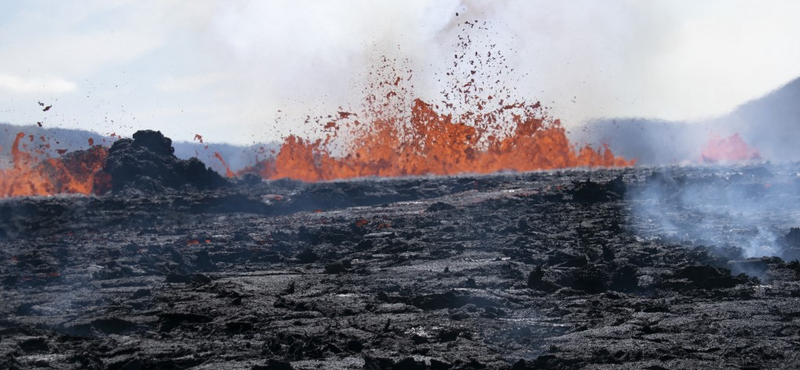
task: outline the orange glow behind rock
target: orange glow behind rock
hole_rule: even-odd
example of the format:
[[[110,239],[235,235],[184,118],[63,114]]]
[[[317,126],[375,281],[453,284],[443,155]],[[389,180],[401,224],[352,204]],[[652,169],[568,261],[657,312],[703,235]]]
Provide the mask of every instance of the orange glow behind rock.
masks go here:
[[[726,163],[750,161],[761,159],[759,152],[743,141],[737,132],[729,137],[725,138],[716,137],[712,137],[701,152],[701,161],[705,163],[716,163],[721,162]]]
[[[25,137],[25,133],[18,133],[11,147],[12,167],[7,169],[0,169],[0,198],[21,196],[49,195],[66,193],[87,194],[107,191],[111,180],[101,172],[107,153],[107,149],[101,146],[95,146],[85,151],[80,151],[57,158],[46,157],[42,159],[24,150],[26,145],[21,142]],[[43,155],[42,150],[36,150],[36,154]]]

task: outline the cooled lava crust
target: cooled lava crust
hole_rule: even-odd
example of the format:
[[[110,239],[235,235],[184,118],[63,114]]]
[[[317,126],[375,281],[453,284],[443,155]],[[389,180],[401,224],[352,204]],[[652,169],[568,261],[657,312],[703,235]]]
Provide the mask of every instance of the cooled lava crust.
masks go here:
[[[797,204],[800,192],[795,176],[799,166],[769,167],[578,170],[496,175],[363,180],[311,183],[283,180],[264,182],[252,179],[209,190],[188,187],[156,192],[121,191],[101,196],[69,196],[4,200],[0,208],[0,368],[115,369],[681,369],[713,368],[728,369],[794,368],[800,361],[800,263],[789,261],[800,245],[798,229],[782,235],[783,257],[743,258],[741,249],[668,233],[650,219],[634,217],[633,208],[644,203],[661,203],[669,207],[663,216],[689,225],[717,205],[712,191],[702,207],[688,207],[675,200],[688,183],[722,189],[744,189],[760,201],[776,203],[775,212],[763,216],[772,225],[789,231],[798,214],[786,214],[779,204]],[[656,183],[663,192],[653,196],[644,190]],[[725,212],[718,212],[719,224],[725,226]]]

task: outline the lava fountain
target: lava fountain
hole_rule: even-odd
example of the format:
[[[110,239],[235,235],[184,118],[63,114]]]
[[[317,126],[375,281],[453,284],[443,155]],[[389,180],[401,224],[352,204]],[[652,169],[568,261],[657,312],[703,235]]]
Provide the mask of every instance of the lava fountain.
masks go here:
[[[235,174],[228,167],[221,155],[215,152],[215,158],[225,166],[227,178],[248,173],[260,175],[264,179],[290,178],[305,181],[320,181],[374,176],[381,177],[470,173],[491,173],[501,171],[529,171],[581,167],[620,167],[633,165],[636,161],[615,156],[607,145],[598,148],[575,146],[570,142],[560,121],[551,117],[541,104],[518,99],[513,84],[504,83],[513,69],[507,67],[502,53],[485,45],[475,48],[471,37],[461,35],[458,40],[453,62],[442,78],[446,83],[438,102],[427,101],[414,94],[413,72],[395,59],[379,58],[364,89],[364,97],[359,114],[340,109],[337,113],[308,122],[317,128],[309,137],[290,135],[285,138],[277,154]],[[91,148],[56,158],[46,157],[43,161],[25,151],[24,134],[18,134],[12,148],[13,168],[0,169],[0,197],[77,193],[88,194],[108,191],[111,178],[104,170],[107,149],[90,142]],[[195,134],[195,139],[203,143],[203,137]],[[465,22],[471,28],[476,24]]]
[[[547,118],[539,103],[517,103],[506,105],[495,111],[480,113],[478,120],[495,123],[491,129],[458,121],[453,115],[438,113],[434,106],[419,99],[414,99],[410,109],[411,113],[408,121],[403,121],[400,116],[366,122],[353,121],[353,126],[360,127],[346,145],[346,154],[337,158],[326,146],[338,137],[336,122],[326,124],[327,130],[335,130],[323,139],[312,141],[295,136],[287,136],[275,158],[264,161],[244,172],[257,171],[264,179],[291,178],[306,181],[318,181],[370,176],[449,175],[461,173],[490,173],[507,170],[516,171],[528,171],[578,167],[620,167],[633,165],[635,161],[615,156],[607,146],[597,150],[588,146],[577,148],[572,145],[559,121]],[[510,117],[507,122],[500,117]]]
[[[35,196],[61,194],[90,194],[96,192],[103,192],[107,189],[110,182],[106,175],[101,171],[104,165],[107,152],[106,148],[99,145],[93,146],[87,150],[73,152],[57,158],[47,157],[40,159],[39,155],[45,155],[42,150],[26,151],[27,144],[23,142],[26,138],[25,133],[17,133],[11,149],[12,167],[5,169],[0,169],[0,198],[23,196]],[[32,135],[27,137],[28,141],[35,141]]]
[[[289,178],[307,181],[317,181],[374,176],[449,175],[463,173],[491,173],[501,171],[529,171],[581,167],[621,167],[634,165],[635,161],[616,156],[606,144],[599,148],[575,146],[570,142],[560,121],[549,116],[548,110],[539,103],[519,99],[513,83],[506,83],[513,78],[502,53],[493,44],[479,45],[468,35],[460,35],[451,65],[439,80],[446,86],[434,100],[424,100],[414,93],[413,70],[404,67],[404,61],[382,57],[373,63],[370,80],[363,92],[363,106],[358,114],[342,110],[316,120],[316,140],[292,135],[285,138],[277,155],[239,173],[256,173],[266,179]],[[465,22],[465,27],[472,28],[475,23]]]

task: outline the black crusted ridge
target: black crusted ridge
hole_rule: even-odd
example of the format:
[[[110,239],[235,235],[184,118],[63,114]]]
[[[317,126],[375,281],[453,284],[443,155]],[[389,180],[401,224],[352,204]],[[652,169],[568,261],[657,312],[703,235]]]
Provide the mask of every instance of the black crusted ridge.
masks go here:
[[[172,145],[172,140],[164,136],[160,131],[142,130],[133,134],[133,139],[122,139],[115,142],[110,148],[104,171],[111,175],[111,191],[116,193],[130,188],[145,192],[159,192],[168,188],[179,189],[187,186],[199,189],[214,189],[227,185],[228,181],[194,157],[187,160],[182,160],[176,157]]]

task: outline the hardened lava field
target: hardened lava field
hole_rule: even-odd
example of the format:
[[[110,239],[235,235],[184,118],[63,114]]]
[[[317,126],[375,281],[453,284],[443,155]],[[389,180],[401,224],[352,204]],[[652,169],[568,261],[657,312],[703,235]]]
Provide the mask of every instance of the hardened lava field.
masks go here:
[[[154,192],[129,187],[101,196],[62,196],[3,200],[0,205],[0,368],[108,369],[600,369],[793,368],[800,360],[800,281],[798,211],[800,165],[734,167],[637,168],[354,180],[316,183],[287,180],[262,181],[253,177],[219,188],[166,187]]]

